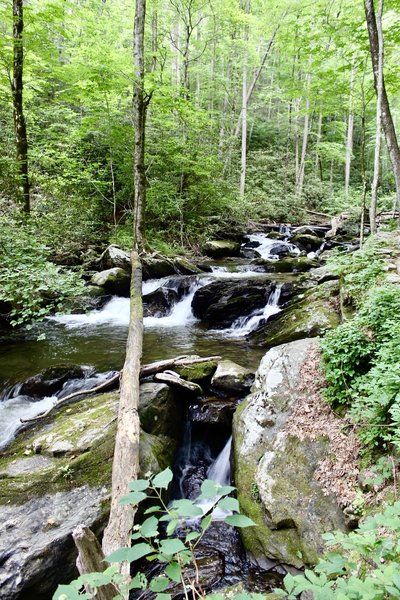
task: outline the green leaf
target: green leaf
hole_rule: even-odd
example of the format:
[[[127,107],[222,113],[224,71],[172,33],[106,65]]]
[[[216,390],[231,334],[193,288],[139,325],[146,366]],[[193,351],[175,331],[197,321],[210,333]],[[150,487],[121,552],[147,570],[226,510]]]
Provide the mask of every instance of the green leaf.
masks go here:
[[[204,480],[201,486],[201,493],[199,497],[197,498],[200,500],[206,499],[207,500],[212,499],[216,497],[218,493],[218,491],[221,486],[215,482],[211,480],[205,479],[207,480]]]
[[[147,490],[150,484],[151,483],[147,480],[139,479],[140,480],[131,481],[129,484],[129,490],[134,491],[138,492]]]
[[[182,570],[180,565],[175,562],[171,562],[165,569],[165,571],[169,578],[173,581],[177,583],[180,583],[181,579]]]
[[[239,503],[237,499],[230,497],[225,497],[218,502],[217,506],[222,510],[238,512],[240,511]]]
[[[170,468],[166,468],[166,469],[154,477],[152,481],[152,486],[156,488],[158,488],[167,489],[169,485],[173,478],[173,474]]]
[[[203,531],[207,529],[210,525],[212,521],[212,515],[208,515],[202,519],[200,524],[201,528]]]
[[[140,528],[140,532],[142,536],[147,538],[154,537],[158,536],[158,520],[156,517],[152,516],[152,517],[147,518],[143,523]]]
[[[189,532],[186,537],[186,542],[192,541],[199,538],[201,534],[199,532],[191,531],[193,532]]]
[[[173,502],[171,508],[177,512],[179,516],[183,518],[190,517],[202,516],[203,514],[202,509],[195,505],[193,501],[186,499],[178,500]]]
[[[131,562],[140,558],[152,552],[153,550],[149,544],[145,543],[140,543],[135,545],[130,548],[121,548],[115,551],[105,558],[110,563],[127,561]]]
[[[160,551],[162,554],[171,555],[181,552],[182,550],[186,550],[186,547],[182,541],[177,538],[173,538],[175,539],[170,539],[162,540],[160,547]]]
[[[158,593],[155,598],[155,600],[171,600],[172,598],[171,594],[162,593]]]
[[[146,589],[147,585],[147,579],[145,575],[143,573],[139,572],[134,576],[129,585],[129,589]]]
[[[151,581],[150,584],[150,590],[154,592],[162,592],[167,589],[168,585],[170,584],[170,580],[168,578],[161,576],[159,576]]]
[[[159,506],[152,506],[144,511],[144,514],[151,514],[157,512],[161,512],[162,510],[163,509]]]
[[[135,505],[147,498],[147,495],[143,492],[139,491],[135,491],[121,497],[119,501],[120,506],[121,505]]]
[[[244,515],[230,515],[226,517],[225,516],[224,522],[228,523],[230,525],[241,528],[245,527],[254,526],[255,524],[252,520]]]
[[[172,535],[175,531],[177,527],[179,524],[179,520],[173,519],[168,523],[166,531],[167,535]]]

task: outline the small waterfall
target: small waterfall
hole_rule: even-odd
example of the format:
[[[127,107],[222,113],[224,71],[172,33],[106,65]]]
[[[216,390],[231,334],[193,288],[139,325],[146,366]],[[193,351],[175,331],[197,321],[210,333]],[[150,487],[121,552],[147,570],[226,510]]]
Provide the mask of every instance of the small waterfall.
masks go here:
[[[232,435],[227,442],[223,449],[214,462],[209,468],[207,474],[208,479],[210,479],[222,485],[228,485],[230,482],[230,458],[232,442]]]
[[[290,228],[290,227],[284,224],[280,224],[279,229],[279,233],[287,237],[289,237],[291,233]]]
[[[234,336],[239,336],[246,335],[257,328],[262,322],[266,322],[273,315],[281,311],[279,307],[279,301],[283,284],[278,284],[270,294],[266,306],[262,309],[256,309],[251,315],[240,317],[232,324],[231,335]]]
[[[192,283],[186,295],[174,305],[169,315],[162,317],[148,317],[144,318],[144,323],[145,327],[183,327],[191,323],[197,322],[192,312],[191,305],[194,295],[198,289],[207,284],[210,278],[202,278],[201,280],[197,280]]]
[[[112,324],[116,326],[128,326],[129,322],[129,311],[130,303],[129,298],[114,297],[100,310],[92,311],[88,313],[63,315],[51,317],[50,319],[59,323],[64,324],[67,329],[73,329],[83,327],[94,327],[105,324]]]
[[[254,247],[255,251],[260,255],[260,257],[266,260],[278,260],[279,256],[273,253],[273,247],[278,245],[285,246],[290,253],[298,255],[301,253],[298,247],[284,240],[279,240],[268,238],[267,234],[257,233],[255,234],[251,234],[247,236],[250,242],[257,243],[258,245]]]
[[[33,399],[29,396],[19,394],[22,384],[18,384],[12,388],[13,395],[9,394],[9,397],[0,402],[0,450],[8,445],[13,439],[16,433],[21,427],[21,418],[32,418],[44,412],[50,408],[60,399],[76,391],[89,389],[104,382],[111,377],[116,372],[111,372],[103,373],[79,379],[71,379],[64,384],[61,390],[52,396],[47,396],[40,399]]]
[[[307,258],[313,259],[318,257],[324,250],[326,246],[327,242],[325,240],[321,245],[316,251],[312,251],[307,254]]]

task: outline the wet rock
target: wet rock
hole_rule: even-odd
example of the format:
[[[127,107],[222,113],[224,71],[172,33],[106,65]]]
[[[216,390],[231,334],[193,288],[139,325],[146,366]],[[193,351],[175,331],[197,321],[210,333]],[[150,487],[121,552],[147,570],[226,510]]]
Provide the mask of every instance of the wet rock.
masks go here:
[[[252,280],[251,282],[243,280],[223,280],[213,282],[199,289],[195,294],[192,301],[192,310],[194,315],[202,321],[216,328],[224,328],[229,327],[239,316],[246,316],[250,314],[256,309],[264,307],[273,288],[273,283],[269,280],[261,277],[259,281]]]
[[[197,363],[190,365],[178,367],[177,366],[174,370],[184,379],[191,382],[196,383],[203,387],[210,383],[212,375],[213,375],[217,368],[217,361],[209,361],[207,362]]]
[[[232,417],[237,405],[237,401],[233,399],[224,399],[213,397],[208,397],[202,401],[189,407],[189,421],[197,423],[206,423],[212,425],[220,425],[226,427],[230,426],[232,419]]]
[[[313,235],[305,233],[298,233],[292,237],[290,241],[308,252],[316,251],[321,247],[322,241],[320,237]]]
[[[59,583],[66,583],[77,575],[75,569],[76,551],[71,536],[72,530],[79,524],[85,524],[99,534],[107,519],[116,426],[117,392],[87,398],[57,411],[17,437],[0,458],[0,556],[2,564],[0,571],[0,600],[48,600]],[[140,439],[140,467],[142,476],[149,470],[156,473],[173,464],[177,442],[168,435],[153,435],[142,431]]]
[[[129,253],[124,251],[115,245],[109,245],[100,257],[99,260],[100,268],[103,270],[111,269],[116,267],[120,268],[124,270],[130,274],[131,270],[131,262]]]
[[[142,262],[143,280],[152,279],[156,279],[176,274],[177,270],[172,260],[164,257],[158,257],[147,255],[142,258]]]
[[[183,414],[183,403],[177,399],[169,386],[165,384],[148,382],[141,384],[140,389],[139,414],[141,426],[144,431],[156,435],[164,435],[168,434],[170,437],[179,438],[181,430]]]
[[[313,269],[309,272],[309,276],[310,280],[314,281],[318,284],[321,284],[330,281],[338,280],[338,275],[329,270],[326,266],[321,266],[321,267]]]
[[[300,340],[271,349],[262,359],[251,394],[238,408],[235,414],[233,431],[234,445],[235,478],[241,510],[255,521],[256,527],[242,529],[242,535],[246,548],[254,557],[262,562],[264,557],[276,559],[299,568],[304,564],[314,564],[324,547],[321,534],[330,530],[345,529],[345,521],[343,513],[332,496],[326,496],[313,476],[319,462],[326,457],[327,443],[323,436],[315,441],[301,440],[285,433],[285,424],[295,406],[301,386],[301,373],[307,362],[308,351],[314,342],[310,340]]]
[[[204,269],[200,268],[200,266],[192,263],[186,259],[182,257],[175,257],[174,262],[176,272],[182,275],[193,275],[198,274],[204,272]]]
[[[175,290],[161,287],[156,290],[143,296],[143,301],[144,317],[154,316],[155,317],[162,317],[167,315],[171,312],[173,305],[178,301],[178,294]]]
[[[254,261],[254,264],[258,266],[263,272],[270,273],[299,273],[307,271],[315,267],[319,266],[319,261],[303,256],[294,257],[288,256],[277,260],[267,260],[259,258]]]
[[[305,338],[321,336],[327,331],[339,325],[340,320],[338,304],[339,287],[337,281],[329,281],[302,295],[289,304],[283,311],[271,317],[268,322],[255,331],[249,334],[249,338],[256,343],[270,347]]]
[[[19,392],[21,395],[25,395],[34,398],[41,398],[47,396],[51,396],[60,391],[65,383],[71,379],[77,379],[85,377],[85,369],[80,366],[62,366],[58,367],[51,367],[46,369],[40,373],[28,378],[23,384]]]
[[[130,276],[123,268],[116,267],[94,274],[91,279],[91,284],[102,287],[109,293],[125,297],[129,297],[130,291]]]
[[[254,381],[254,372],[239,365],[230,360],[221,360],[212,378],[211,383],[212,388],[227,395],[242,395],[248,393],[251,386]]]
[[[240,245],[238,242],[226,240],[216,240],[212,241],[209,241],[204,244],[202,249],[205,255],[209,256],[213,258],[218,258],[232,256],[239,256],[240,249]]]

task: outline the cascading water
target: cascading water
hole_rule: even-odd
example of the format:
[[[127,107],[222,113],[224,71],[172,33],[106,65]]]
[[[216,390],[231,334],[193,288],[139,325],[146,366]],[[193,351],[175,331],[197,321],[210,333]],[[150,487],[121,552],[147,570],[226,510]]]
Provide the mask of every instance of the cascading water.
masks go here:
[[[50,409],[60,399],[76,391],[90,389],[104,382],[108,379],[113,376],[115,372],[108,372],[90,376],[80,379],[72,379],[66,382],[60,391],[51,396],[46,396],[40,399],[34,398],[20,393],[22,385],[15,386],[8,392],[8,397],[0,401],[0,449],[4,448],[14,438],[16,433],[21,427],[21,418],[32,418]]]
[[[262,309],[256,309],[251,315],[240,317],[233,323],[231,329],[229,330],[231,337],[244,336],[257,329],[259,325],[267,321],[271,316],[280,312],[279,301],[283,284],[278,284],[270,294],[266,306]]]
[[[299,255],[300,251],[298,247],[285,240],[279,240],[268,238],[267,234],[259,233],[251,234],[247,236],[250,243],[256,244],[254,247],[255,252],[264,260],[278,260],[279,256],[273,253],[273,249],[278,245],[286,247],[288,252],[295,255]],[[245,243],[242,247],[246,247]]]

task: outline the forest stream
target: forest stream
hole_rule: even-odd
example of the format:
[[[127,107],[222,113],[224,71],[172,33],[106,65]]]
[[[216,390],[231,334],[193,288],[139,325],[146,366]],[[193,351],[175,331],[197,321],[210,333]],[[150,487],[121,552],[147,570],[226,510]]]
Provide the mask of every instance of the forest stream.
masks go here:
[[[286,305],[289,297],[281,298],[286,285],[293,286],[300,275],[293,273],[268,272],[267,264],[275,265],[280,257],[273,251],[279,246],[279,252],[297,259],[301,249],[290,241],[290,230],[281,227],[281,240],[269,238],[266,233],[254,233],[244,237],[240,257],[210,261],[208,272],[200,275],[180,275],[148,280],[143,283],[144,298],[156,290],[174,290],[178,295],[167,316],[145,316],[144,363],[179,355],[222,356],[255,373],[265,349],[248,338]],[[3,449],[10,443],[21,426],[20,419],[37,415],[48,409],[59,399],[79,389],[88,389],[110,378],[123,364],[129,314],[129,299],[115,296],[100,309],[84,314],[70,314],[48,318],[42,323],[33,327],[28,334],[19,333],[11,339],[2,338],[0,369],[0,444]],[[227,418],[210,425],[204,417],[204,408],[194,399],[185,412],[180,445],[176,453],[173,493],[174,498],[196,498],[204,478],[211,478],[223,484],[231,481],[232,410],[246,394],[230,394],[226,392],[218,395],[230,405]],[[269,591],[279,584],[286,570],[270,560],[263,565],[253,564],[246,554],[236,531],[216,518],[200,549],[208,549],[201,568],[211,572],[207,577],[211,587],[219,587],[245,580],[247,588],[257,591]],[[234,318],[229,327],[209,327],[194,316],[192,309],[197,292],[211,284],[224,281],[232,285],[239,282],[270,285],[264,304]],[[73,369],[80,364],[81,372],[65,381],[57,391],[44,397],[30,396],[24,383],[44,369],[61,366]],[[307,255],[314,262],[325,244],[322,238],[320,247]],[[46,593],[36,597],[47,598]]]

